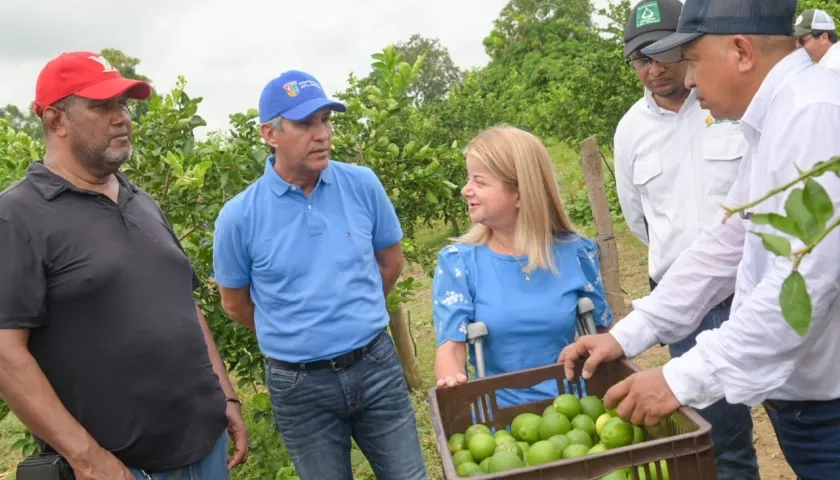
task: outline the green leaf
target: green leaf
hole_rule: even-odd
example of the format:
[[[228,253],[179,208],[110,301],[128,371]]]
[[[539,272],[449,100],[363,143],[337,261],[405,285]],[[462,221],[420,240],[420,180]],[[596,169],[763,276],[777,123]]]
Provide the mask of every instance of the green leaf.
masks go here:
[[[792,251],[790,242],[787,238],[772,234],[757,232],[751,232],[753,233],[761,238],[765,249],[779,256],[790,258]]]
[[[808,245],[812,245],[815,240],[819,237],[821,230],[815,218],[804,204],[804,191],[800,187],[792,191],[785,204],[785,209],[787,216],[795,221],[800,231],[799,238]]]
[[[783,283],[779,299],[783,316],[788,323],[799,335],[803,337],[807,334],[811,321],[812,310],[811,299],[806,287],[804,277],[797,271],[793,271],[786,279]]]
[[[751,222],[757,225],[770,225],[779,231],[795,237],[800,238],[801,232],[798,226],[794,220],[776,213],[767,213],[765,214],[753,214],[750,218]]]
[[[826,223],[834,216],[834,210],[832,200],[822,186],[812,178],[805,179],[805,186],[803,194],[803,203],[808,210],[815,218],[822,230]]]

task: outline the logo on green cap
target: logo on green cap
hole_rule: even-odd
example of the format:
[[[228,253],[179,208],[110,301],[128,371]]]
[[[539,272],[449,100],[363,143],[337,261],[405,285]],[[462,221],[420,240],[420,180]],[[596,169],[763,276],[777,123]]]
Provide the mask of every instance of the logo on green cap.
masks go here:
[[[653,24],[661,22],[661,15],[658,2],[654,0],[639,4],[636,13],[636,28],[642,27],[646,25]]]

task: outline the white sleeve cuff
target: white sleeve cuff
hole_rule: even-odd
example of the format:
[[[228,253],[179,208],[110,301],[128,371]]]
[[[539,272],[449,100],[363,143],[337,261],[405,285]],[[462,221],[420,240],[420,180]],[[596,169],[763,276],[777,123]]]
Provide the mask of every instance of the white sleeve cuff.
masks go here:
[[[682,405],[697,409],[708,407],[724,396],[714,387],[715,380],[708,368],[699,350],[695,347],[691,349],[680,357],[672,359],[663,366],[663,375],[672,392]]]
[[[657,335],[647,324],[642,317],[642,313],[637,310],[632,312],[628,315],[616,323],[615,325],[609,332],[619,344],[627,358],[633,358],[659,342]]]

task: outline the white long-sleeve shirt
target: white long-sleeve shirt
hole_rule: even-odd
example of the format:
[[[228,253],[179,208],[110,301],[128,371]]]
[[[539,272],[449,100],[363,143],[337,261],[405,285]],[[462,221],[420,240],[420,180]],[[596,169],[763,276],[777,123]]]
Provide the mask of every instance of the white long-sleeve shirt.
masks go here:
[[[818,63],[819,66],[830,69],[840,72],[840,42],[833,44],[820,60]]]
[[[708,110],[701,108],[693,90],[677,113],[658,107],[649,90],[645,89],[645,95],[629,109],[618,124],[614,138],[615,172],[619,202],[628,226],[635,236],[648,246],[649,276],[658,282],[680,253],[696,240],[702,228],[709,225],[735,180],[741,160],[747,146],[737,122],[715,121]]]
[[[730,319],[719,328],[698,334],[696,346],[681,357],[669,361],[662,369],[668,384],[682,404],[701,409],[725,397],[729,403],[755,406],[766,400],[826,400],[840,398],[840,301],[840,229],[835,229],[799,264],[812,300],[812,324],[803,338],[790,327],[781,313],[779,298],[782,283],[792,270],[792,263],[767,251],[752,230],[785,235],[768,226],[757,225],[736,215],[725,223],[718,222],[702,232],[700,238],[680,256],[651,295],[634,302],[634,310],[610,331],[630,358],[659,342],[668,343],[684,338],[695,330],[706,310],[727,296],[725,287],[734,276],[738,279]],[[797,167],[808,170],[816,163],[840,155],[840,86],[835,73],[814,65],[803,49],[784,58],[769,73],[740,121],[749,146],[736,182],[725,203],[736,208],[762,196],[771,189],[798,177]],[[835,214],[829,224],[840,216],[840,179],[832,173],[817,178],[832,200]],[[772,197],[751,209],[752,213],[778,212],[783,215],[788,192]],[[790,237],[794,251],[803,245]]]

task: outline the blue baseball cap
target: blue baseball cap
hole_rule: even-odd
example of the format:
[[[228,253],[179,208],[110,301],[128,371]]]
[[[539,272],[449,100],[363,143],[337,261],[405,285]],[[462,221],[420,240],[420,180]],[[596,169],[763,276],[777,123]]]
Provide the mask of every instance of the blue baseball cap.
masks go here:
[[[265,123],[279,116],[294,121],[303,121],[321,108],[328,107],[333,111],[344,112],[348,109],[343,103],[327,97],[320,83],[311,75],[298,70],[289,70],[269,82],[263,90],[260,97],[259,106],[260,122]]]
[[[676,32],[642,49],[641,53],[648,56],[657,55],[681,46],[706,34],[721,35],[770,35],[793,36],[793,23],[797,6],[797,0],[685,0]]]

